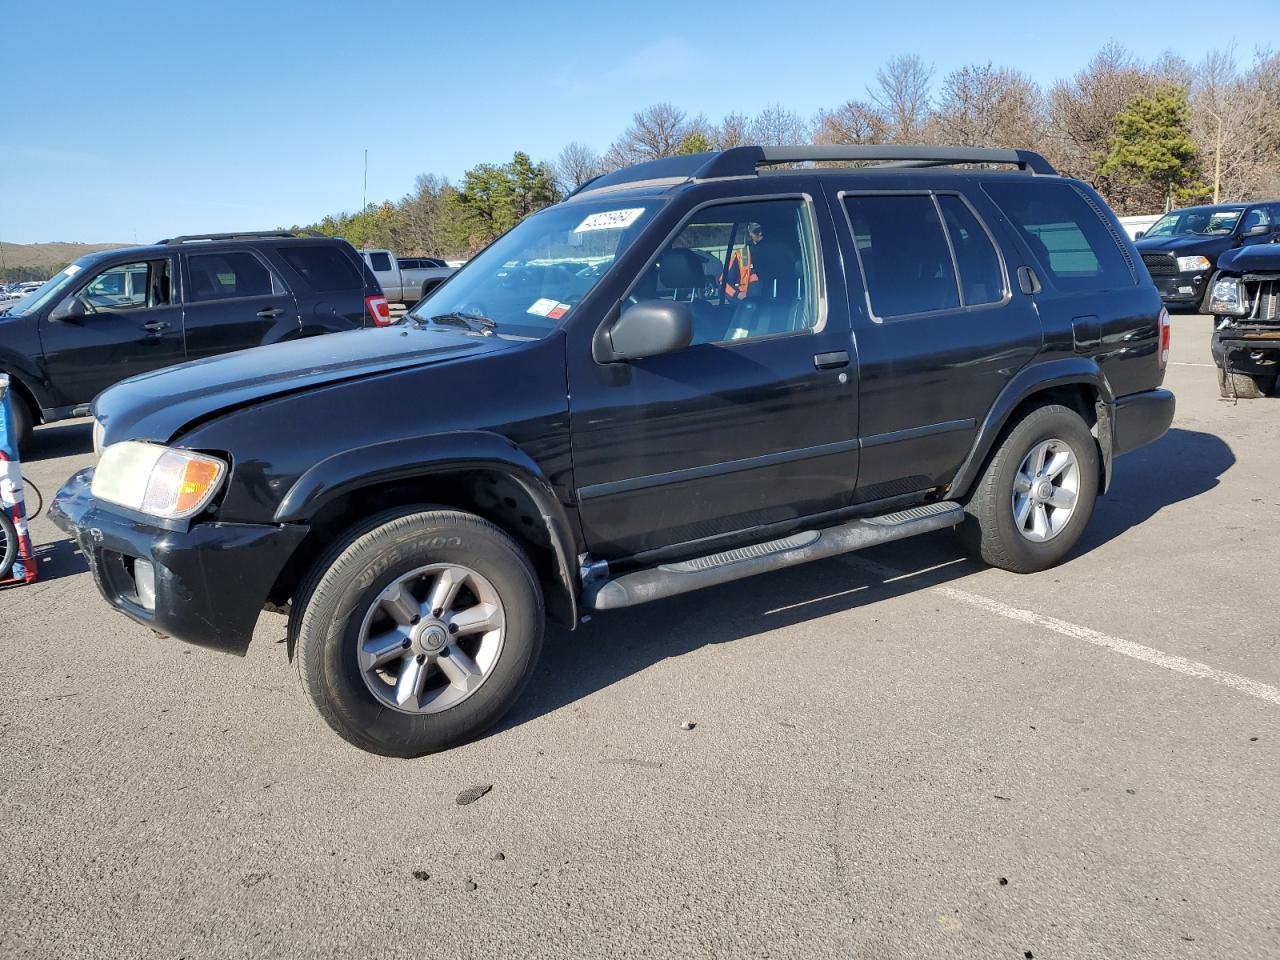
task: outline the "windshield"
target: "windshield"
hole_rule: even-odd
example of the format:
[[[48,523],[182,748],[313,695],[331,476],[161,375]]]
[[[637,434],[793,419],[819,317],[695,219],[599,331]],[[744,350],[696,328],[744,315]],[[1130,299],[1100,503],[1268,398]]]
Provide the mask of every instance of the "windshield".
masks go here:
[[[24,315],[38,309],[59,295],[64,289],[70,285],[74,277],[83,269],[83,265],[78,261],[69,265],[30,294],[10,307],[6,312],[12,315]]]
[[[1243,211],[1237,208],[1216,209],[1210,208],[1194,208],[1168,213],[1144,233],[1144,238],[1149,237],[1192,235],[1226,235],[1233,231]]]
[[[495,333],[540,337],[556,327],[601,278],[615,259],[627,249],[663,202],[647,199],[558,205],[531,216],[474,257],[463,270],[414,307],[407,316],[424,323],[435,317],[463,315],[491,319]]]

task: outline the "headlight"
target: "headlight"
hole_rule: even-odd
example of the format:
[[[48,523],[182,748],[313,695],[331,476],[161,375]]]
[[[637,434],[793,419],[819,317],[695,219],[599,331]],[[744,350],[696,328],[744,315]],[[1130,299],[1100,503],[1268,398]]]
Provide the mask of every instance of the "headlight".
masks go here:
[[[1209,307],[1211,313],[1215,315],[1225,315],[1244,316],[1248,314],[1250,309],[1247,290],[1238,278],[1224,278],[1216,281],[1213,286]]]
[[[219,459],[150,443],[127,441],[114,444],[106,448],[94,474],[91,491],[96,498],[163,519],[184,519],[195,515],[206,507],[215,494],[226,472],[226,464]]]
[[[1195,272],[1207,270],[1211,265],[1209,260],[1203,256],[1176,257],[1179,272]]]

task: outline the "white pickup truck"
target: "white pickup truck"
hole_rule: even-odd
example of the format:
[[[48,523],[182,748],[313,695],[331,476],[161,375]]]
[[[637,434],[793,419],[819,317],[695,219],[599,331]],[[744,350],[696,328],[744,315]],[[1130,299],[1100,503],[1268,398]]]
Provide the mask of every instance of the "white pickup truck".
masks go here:
[[[442,259],[428,257],[410,257],[398,258],[388,249],[365,249],[360,251],[364,259],[376,276],[388,301],[412,305],[425,296],[457,270]]]

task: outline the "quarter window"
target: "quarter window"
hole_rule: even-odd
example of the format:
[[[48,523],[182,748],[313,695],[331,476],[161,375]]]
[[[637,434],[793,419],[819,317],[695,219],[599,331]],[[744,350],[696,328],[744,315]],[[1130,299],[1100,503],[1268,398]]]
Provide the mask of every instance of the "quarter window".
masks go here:
[[[694,344],[723,342],[807,331],[819,323],[819,285],[812,226],[806,203],[800,198],[716,205],[699,211],[676,235],[633,289],[632,296],[638,299],[667,299],[687,302],[694,317]]]
[[[1135,275],[1112,232],[1093,208],[1077,190],[1065,183],[1036,182],[1010,179],[1004,182],[984,183],[984,189],[1011,221],[1029,247],[1035,259],[1060,289],[1067,291],[1111,289],[1136,285]]]
[[[848,196],[845,201],[867,287],[872,313],[882,319],[960,308],[960,299],[951,254],[934,199],[928,195],[900,195],[896,196]]]
[[[360,290],[363,286],[363,277],[347,255],[334,246],[310,246],[290,245],[276,250],[280,257],[307,282],[313,291],[322,293],[349,290]]]
[[[246,251],[230,251],[221,253],[192,255],[187,258],[191,284],[189,301],[198,302],[252,296],[266,296],[283,290],[266,266],[254,255]]]

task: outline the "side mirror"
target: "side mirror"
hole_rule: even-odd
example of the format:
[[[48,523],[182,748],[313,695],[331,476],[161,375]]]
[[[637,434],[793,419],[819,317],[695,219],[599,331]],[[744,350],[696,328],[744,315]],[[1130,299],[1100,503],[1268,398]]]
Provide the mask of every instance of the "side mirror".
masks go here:
[[[1254,236],[1266,234],[1272,231],[1271,225],[1267,224],[1258,224],[1251,227],[1246,231],[1246,236]]]
[[[49,322],[69,322],[73,323],[86,317],[85,305],[76,297],[72,296],[65,299],[56,306],[50,313],[48,317]]]
[[[668,353],[687,347],[693,340],[693,315],[687,303],[656,299],[638,302],[624,309],[618,319],[608,331],[606,337],[612,349],[612,361],[635,360]]]
[[[1134,238],[1135,240],[1140,239],[1144,236],[1146,231],[1140,230],[1135,232]]]

